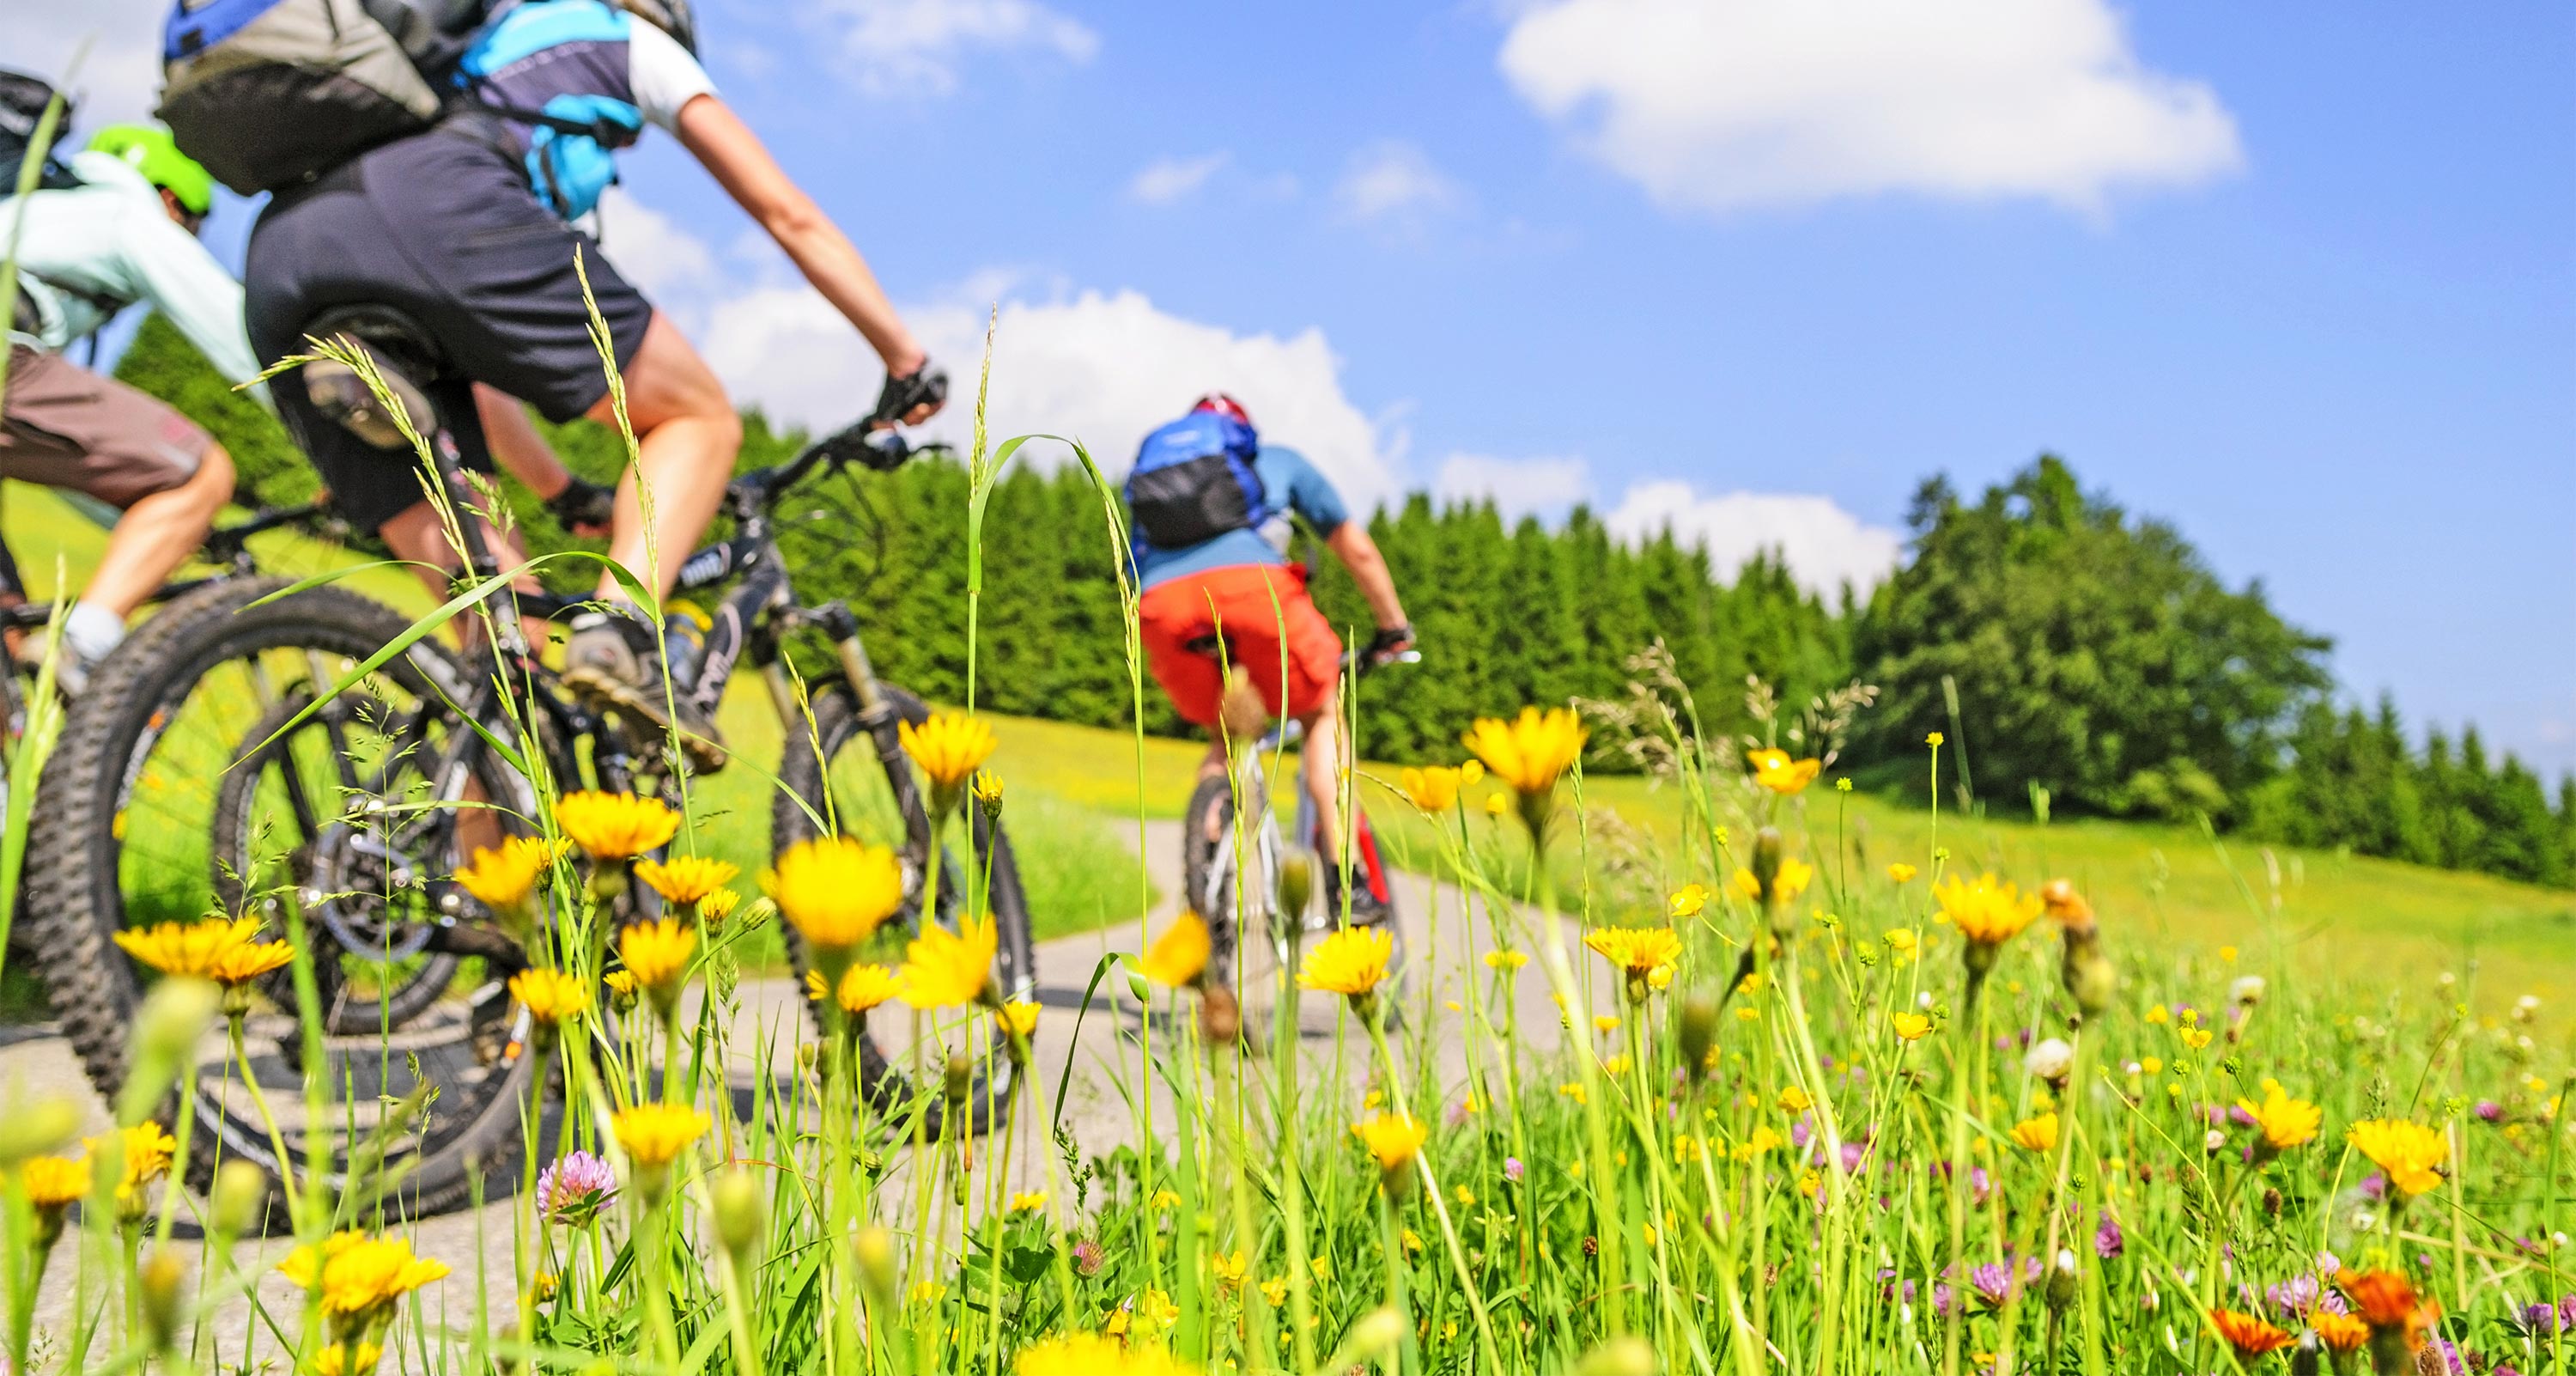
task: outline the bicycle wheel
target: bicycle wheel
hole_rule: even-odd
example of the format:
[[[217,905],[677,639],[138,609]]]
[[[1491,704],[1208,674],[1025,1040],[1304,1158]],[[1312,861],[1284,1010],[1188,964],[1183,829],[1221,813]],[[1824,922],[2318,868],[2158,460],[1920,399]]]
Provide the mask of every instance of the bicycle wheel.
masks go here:
[[[848,686],[836,683],[813,699],[811,734],[791,728],[773,811],[773,847],[776,852],[823,834],[815,815],[829,819],[840,834],[894,849],[901,863],[907,893],[902,906],[877,937],[882,949],[867,958],[898,961],[903,941],[919,930],[925,877],[930,873],[930,841],[924,796],[896,734],[898,721],[924,722],[929,710],[909,692],[885,685],[886,719],[866,722]],[[1034,988],[1034,956],[1025,894],[1006,833],[970,805],[976,877],[982,881],[998,938],[994,975],[1006,999],[1026,997]],[[1008,1064],[988,1019],[975,1019],[964,1048],[980,1068],[969,1096],[969,1132],[987,1132],[997,1123],[1009,1096]],[[881,1112],[908,1111],[917,1093],[929,1093],[929,1131],[939,1132],[942,1102],[892,1064],[875,1028],[861,1035],[859,1072],[862,1091]],[[950,848],[942,852],[935,921],[954,930],[965,903],[970,870]],[[800,983],[810,966],[809,954],[790,926],[783,931]],[[818,1028],[824,1026],[820,1007],[810,1008]]]
[[[112,1099],[125,1078],[126,1035],[152,975],[111,942],[125,926],[198,917],[214,894],[219,849],[248,837],[260,861],[235,878],[278,936],[288,901],[304,911],[320,984],[354,993],[350,931],[416,933],[450,907],[458,815],[429,781],[451,773],[437,759],[466,729],[453,715],[465,678],[445,652],[422,641],[332,699],[284,739],[251,733],[326,690],[408,626],[406,618],[363,597],[325,586],[253,606],[285,582],[244,579],[173,602],[104,663],[73,710],[45,779],[32,856],[29,911],[52,1004],[94,1084]],[[245,1021],[245,1071],[216,1034],[201,1048],[189,1180],[203,1187],[219,1160],[243,1157],[280,1176],[261,1095],[295,1160],[318,1148],[336,1185],[345,1179],[353,1148],[374,1133],[390,1103],[427,1086],[435,1097],[383,1150],[401,1185],[385,1206],[400,1214],[436,1212],[464,1202],[478,1174],[506,1191],[521,1144],[520,1113],[531,1071],[524,1018],[505,993],[514,947],[493,939],[484,981],[465,997],[430,999],[400,1028],[324,1026],[322,1072],[334,1102],[318,1122],[304,1119],[305,1044],[291,1003],[262,998]],[[534,806],[523,780],[488,764],[475,775],[493,801],[523,815]],[[226,833],[215,823],[228,791],[235,814]]]
[[[1256,827],[1235,828],[1235,790],[1227,777],[1200,779],[1185,810],[1183,828],[1183,879],[1185,898],[1208,922],[1212,936],[1211,969],[1237,991],[1246,1036],[1261,1038],[1272,1034],[1277,1011],[1307,945],[1339,925],[1340,913],[1329,911],[1324,896],[1329,890],[1313,840],[1299,851],[1316,869],[1303,913],[1281,914],[1267,855],[1275,841]],[[1381,1004],[1390,1018],[1397,1014],[1404,977],[1405,936],[1389,892],[1385,928],[1395,945]],[[1333,1005],[1327,1001],[1301,1002],[1303,1032],[1327,1032]]]

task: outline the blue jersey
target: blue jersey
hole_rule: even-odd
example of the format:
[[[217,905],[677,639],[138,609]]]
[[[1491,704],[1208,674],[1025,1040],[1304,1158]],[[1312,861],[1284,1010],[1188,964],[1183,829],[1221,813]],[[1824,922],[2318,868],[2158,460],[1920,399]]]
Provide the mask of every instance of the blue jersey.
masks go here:
[[[1288,513],[1292,511],[1320,534],[1328,537],[1348,519],[1346,507],[1335,487],[1296,450],[1263,445],[1253,465],[1263,485],[1267,505],[1275,514],[1266,527],[1234,529],[1197,544],[1170,550],[1154,547],[1139,535],[1131,536],[1131,552],[1140,590],[1214,568],[1252,564],[1285,565]]]
[[[674,130],[680,109],[697,96],[715,91],[698,61],[666,33],[601,0],[520,0],[489,24],[460,61],[458,78],[485,104],[597,128],[597,135],[516,119],[527,147],[525,165],[530,185],[541,201],[567,220],[588,214],[617,175],[613,152],[633,142],[648,124]]]

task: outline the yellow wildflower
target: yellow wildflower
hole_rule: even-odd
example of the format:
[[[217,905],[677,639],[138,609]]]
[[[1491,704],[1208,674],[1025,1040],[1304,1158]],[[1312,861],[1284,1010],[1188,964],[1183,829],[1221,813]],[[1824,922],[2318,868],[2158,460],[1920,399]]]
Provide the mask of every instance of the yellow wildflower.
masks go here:
[[[2018,1146],[2034,1152],[2050,1151],[2057,1145],[2059,1133],[2059,1115],[2051,1111],[2019,1123],[2010,1130],[2008,1136]]]
[[[773,869],[762,877],[763,888],[776,902],[785,918],[817,953],[818,963],[832,965],[870,936],[900,907],[904,898],[902,871],[891,849],[836,835],[799,842],[778,857]]]
[[[335,1315],[364,1314],[382,1310],[417,1288],[451,1274],[449,1266],[437,1260],[416,1257],[407,1239],[369,1236],[358,1230],[340,1232],[320,1243],[297,1247],[276,1269],[300,1288],[318,1293],[322,1310]]]
[[[93,1174],[88,1158],[68,1158],[57,1156],[38,1156],[26,1160],[19,1168],[20,1177],[32,1205],[39,1210],[62,1208],[85,1197],[92,1186]]]
[[[2157,1004],[2150,1007],[2144,1016],[2144,1021],[2150,1024],[2157,1025],[2167,1024],[2170,1020],[2170,1015],[2166,1005]]]
[[[1336,993],[1355,999],[1370,995],[1387,976],[1393,953],[1393,934],[1375,927],[1346,927],[1329,934],[1308,951],[1297,976],[1301,987],[1314,991]]]
[[[1527,964],[1529,957],[1527,953],[1507,948],[1486,951],[1481,960],[1489,968],[1508,973],[1515,972]]]
[[[1407,767],[1402,773],[1403,787],[1408,798],[1417,808],[1429,815],[1438,816],[1446,813],[1456,806],[1461,789],[1465,782],[1462,770],[1452,767]]]
[[[1375,1158],[1383,1172],[1395,1173],[1412,1162],[1427,1139],[1427,1127],[1409,1115],[1400,1113],[1385,1113],[1354,1124],[1352,1130]]]
[[[1681,954],[1681,943],[1676,933],[1665,927],[1632,928],[1622,927],[1599,927],[1585,934],[1584,944],[1622,972],[1631,981],[1643,980],[1654,970],[1674,964]]]
[[[701,919],[710,925],[721,924],[738,908],[742,900],[740,893],[728,887],[719,887],[704,894],[697,901],[697,911]]]
[[[2346,1142],[2384,1170],[2391,1184],[2405,1196],[2420,1195],[2441,1183],[2440,1169],[2447,1161],[2450,1143],[2445,1133],[2402,1119],[2380,1119],[2357,1122],[2347,1132]]]
[[[577,1017],[590,1006],[591,996],[581,980],[566,972],[548,969],[529,969],[514,975],[507,985],[510,996],[524,1007],[535,1022],[545,1025],[554,1025]]]
[[[682,817],[657,798],[640,797],[632,793],[612,794],[600,791],[583,791],[564,796],[556,803],[555,818],[564,833],[596,861],[613,862],[628,860],[668,843],[678,830]]]
[[[1617,1031],[1621,1024],[1621,1019],[1615,1015],[1601,1014],[1594,1017],[1593,1022],[1597,1033],[1605,1036]]]
[[[1782,1089],[1777,1097],[1778,1106],[1783,1112],[1793,1114],[1803,1113],[1812,1107],[1813,1101],[1810,1095],[1799,1086],[1791,1085]]]
[[[901,975],[904,1000],[919,1009],[933,1009],[973,1003],[984,998],[991,984],[991,972],[999,941],[995,922],[961,915],[957,933],[933,923],[925,925],[920,935],[908,943]]]
[[[1668,913],[1675,918],[1685,918],[1697,916],[1704,910],[1710,894],[1705,885],[1694,882],[1686,884],[1669,896]]]
[[[1153,982],[1174,988],[1196,987],[1203,978],[1212,952],[1212,938],[1207,923],[1194,911],[1184,909],[1175,920],[1149,947],[1140,963],[1143,973]]]
[[[1007,1037],[1025,1040],[1033,1035],[1038,1025],[1040,1007],[1036,1002],[1025,1000],[1013,1000],[992,1011],[995,1027]]]
[[[214,980],[244,948],[253,946],[261,924],[255,917],[211,918],[198,921],[161,923],[149,928],[116,931],[112,940],[137,961],[166,975]],[[284,953],[284,943],[265,943]]]
[[[382,1360],[381,1344],[369,1342],[333,1342],[327,1344],[313,1357],[311,1369],[314,1376],[362,1376],[373,1371]]]
[[[630,1160],[647,1171],[667,1166],[712,1127],[710,1118],[693,1107],[679,1104],[646,1103],[618,1111],[612,1118],[612,1132]]]
[[[552,862],[556,851],[551,843],[536,837],[512,837],[496,848],[476,847],[470,863],[453,875],[455,882],[488,908],[497,911],[512,908],[526,900],[539,877]]]
[[[105,1156],[111,1144],[121,1143],[122,1167],[116,1194],[119,1201],[130,1209],[143,1204],[143,1190],[166,1174],[172,1162],[177,1143],[157,1122],[147,1121],[114,1133],[86,1139],[85,1144],[93,1156]]]
[[[1245,1250],[1239,1248],[1230,1253],[1220,1251],[1213,1254],[1210,1259],[1211,1270],[1220,1283],[1230,1289],[1240,1285],[1248,1275],[1248,1256]]]
[[[2284,1150],[2311,1142],[2318,1134],[2321,1122],[2321,1110],[2317,1105],[2289,1097],[2278,1083],[2267,1081],[2264,1086],[2267,1096],[2259,1104],[2249,1098],[2239,1098],[2236,1106],[2250,1117],[2262,1134],[2264,1142],[2272,1151]]]
[[[1891,1017],[1892,1028],[1901,1040],[1912,1042],[1928,1035],[1932,1029],[1932,1019],[1925,1015],[1908,1012],[1898,1012]]]
[[[862,963],[852,965],[842,975],[833,993],[834,1002],[846,1013],[860,1016],[896,997],[900,989],[896,973],[882,964]],[[819,971],[808,971],[806,985],[809,998],[819,1003],[825,996],[824,978]]]
[[[1907,883],[1920,872],[1914,865],[1896,861],[1887,866],[1886,872],[1893,883],[1901,886]]]
[[[1463,740],[1495,777],[1526,798],[1550,794],[1563,774],[1575,763],[1588,736],[1572,709],[1526,707],[1510,722],[1485,717],[1476,721]]]
[[[1007,1212],[1015,1214],[1040,1211],[1044,1209],[1048,1201],[1048,1193],[1043,1190],[1034,1191],[1014,1192],[1009,1200]]]
[[[662,861],[646,859],[636,863],[635,874],[658,893],[668,903],[675,905],[693,904],[720,889],[740,872],[739,867],[731,863],[700,856],[684,856]]]
[[[1814,758],[1793,760],[1786,751],[1775,749],[1755,749],[1744,756],[1755,783],[1780,796],[1791,796],[1803,791],[1820,774],[1821,762]]]
[[[1813,866],[1795,857],[1783,857],[1773,887],[1775,899],[1782,904],[1794,900],[1810,885],[1814,874]],[[1733,877],[1733,888],[1747,902],[1759,903],[1760,899],[1759,881],[1750,869],[1738,868]]]
[[[2205,1030],[2194,1028],[2185,1028],[2179,1032],[2180,1038],[2189,1049],[2198,1050],[2208,1045],[2214,1034]]]
[[[1935,891],[1940,910],[1968,941],[1981,946],[1999,946],[2021,931],[2042,912],[2039,897],[2022,895],[2018,888],[1987,873],[1972,882],[1953,876]]]
[[[674,1001],[697,945],[696,931],[674,919],[630,924],[619,935],[619,951],[627,971],[666,1008]]]
[[[602,983],[606,986],[621,1008],[631,1004],[637,993],[637,983],[632,973],[624,970],[610,971],[602,977]]]
[[[910,722],[901,723],[897,729],[903,747],[934,785],[943,790],[956,790],[995,750],[997,741],[990,727],[982,719],[958,712],[935,712],[917,728]]]

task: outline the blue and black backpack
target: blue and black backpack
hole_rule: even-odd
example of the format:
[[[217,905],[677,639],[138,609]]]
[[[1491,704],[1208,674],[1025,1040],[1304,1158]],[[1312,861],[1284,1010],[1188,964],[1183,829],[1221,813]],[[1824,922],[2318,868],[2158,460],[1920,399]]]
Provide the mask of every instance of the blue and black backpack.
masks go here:
[[[1254,466],[1259,440],[1253,427],[1217,410],[1197,410],[1148,434],[1124,487],[1135,528],[1152,546],[1168,550],[1194,546],[1232,530],[1257,528],[1270,514],[1264,485]]]

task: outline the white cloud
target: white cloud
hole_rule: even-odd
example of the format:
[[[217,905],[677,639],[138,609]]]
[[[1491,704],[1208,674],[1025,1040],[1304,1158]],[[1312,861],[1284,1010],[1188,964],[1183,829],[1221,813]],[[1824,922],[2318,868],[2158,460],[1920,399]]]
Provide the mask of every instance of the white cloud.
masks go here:
[[[2113,189],[2196,183],[2237,168],[2243,159],[2233,120],[2209,85],[2153,72],[2141,64],[2108,0],[1803,0],[1541,0],[1513,18],[1498,62],[1521,98],[1571,129],[1584,149],[1671,207],[1710,211],[1898,191],[1961,198],[2032,196],[2095,214]]]
[[[1461,206],[1466,198],[1462,189],[1436,167],[1424,151],[1408,142],[1389,140],[1372,144],[1355,153],[1334,192],[1336,207],[1345,221],[1418,229],[1433,215]]]
[[[60,82],[84,40],[89,48],[68,88],[75,101],[76,136],[81,138],[105,124],[149,118],[160,87],[159,40],[170,7],[166,0],[80,0],[76,3],[14,0],[5,7],[11,66]]]
[[[1219,151],[1196,157],[1161,157],[1138,172],[1129,184],[1128,193],[1133,200],[1150,205],[1170,204],[1193,193],[1230,160],[1230,153]]]
[[[707,244],[662,213],[643,204],[620,187],[612,186],[602,195],[598,215],[602,252],[628,281],[656,300],[689,295],[712,286],[716,277],[716,257]]]
[[[1491,498],[1506,521],[1516,521],[1524,515],[1553,516],[1591,498],[1593,488],[1588,464],[1580,457],[1509,458],[1454,452],[1443,461],[1434,478],[1434,494],[1444,500],[1471,501]]]
[[[1615,533],[1630,539],[1646,539],[1669,527],[1680,540],[1706,544],[1713,567],[1726,577],[1764,549],[1779,550],[1801,585],[1832,599],[1846,581],[1863,595],[1898,564],[1903,538],[1896,530],[1868,525],[1823,496],[1734,492],[1702,497],[1687,481],[1655,480],[1633,484],[1604,522]]]
[[[1037,49],[1076,63],[1086,62],[1098,51],[1099,35],[1079,21],[1033,0],[812,0],[815,11],[839,32],[842,59],[853,69],[862,90],[876,96],[950,92],[958,83],[957,61],[968,49]]]

